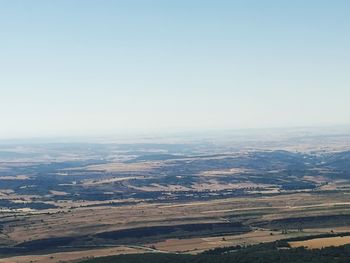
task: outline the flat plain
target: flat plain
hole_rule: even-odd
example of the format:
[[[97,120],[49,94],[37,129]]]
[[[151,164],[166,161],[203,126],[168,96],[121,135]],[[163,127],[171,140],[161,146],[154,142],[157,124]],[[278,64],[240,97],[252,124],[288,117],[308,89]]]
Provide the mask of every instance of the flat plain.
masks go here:
[[[196,254],[215,247],[244,246],[285,239],[333,233],[333,234],[350,232],[350,138],[347,134],[311,135],[296,133],[290,137],[276,136],[268,140],[259,138],[242,140],[229,138],[217,140],[187,138],[126,143],[122,142],[66,143],[2,143],[0,149],[0,262],[73,262],[84,258],[125,253],[148,252],[152,251]],[[301,241],[297,242],[337,243],[338,237],[329,240]],[[304,246],[315,247],[310,243]],[[291,243],[292,247],[300,243]]]

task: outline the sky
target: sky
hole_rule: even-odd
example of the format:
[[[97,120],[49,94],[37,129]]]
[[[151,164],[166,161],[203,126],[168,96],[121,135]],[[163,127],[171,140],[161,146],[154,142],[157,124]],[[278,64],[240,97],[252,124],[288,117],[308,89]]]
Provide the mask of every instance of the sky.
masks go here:
[[[49,0],[0,0],[0,138],[55,136],[82,136],[124,133],[210,130],[330,125],[350,125],[350,15],[350,1],[344,0],[266,0],[216,1],[196,0],[157,1],[115,0]]]

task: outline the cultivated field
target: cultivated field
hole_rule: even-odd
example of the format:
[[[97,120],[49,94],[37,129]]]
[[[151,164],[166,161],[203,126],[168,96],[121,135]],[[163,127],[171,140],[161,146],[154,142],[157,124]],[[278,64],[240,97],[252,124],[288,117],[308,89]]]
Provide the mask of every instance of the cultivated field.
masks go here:
[[[290,246],[294,248],[295,247],[305,247],[309,249],[318,249],[326,247],[337,246],[341,246],[346,244],[350,244],[350,237],[348,236],[336,236],[338,237],[319,238],[311,239],[303,241],[289,242]]]

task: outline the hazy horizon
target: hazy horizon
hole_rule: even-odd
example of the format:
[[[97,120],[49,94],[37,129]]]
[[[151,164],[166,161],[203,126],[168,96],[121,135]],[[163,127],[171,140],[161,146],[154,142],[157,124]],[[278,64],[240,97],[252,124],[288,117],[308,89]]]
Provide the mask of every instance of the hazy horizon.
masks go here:
[[[0,139],[78,136],[100,136],[116,134],[145,134],[198,131],[301,127],[325,127],[337,125],[350,125],[350,86],[350,37],[347,32],[350,27],[349,1],[181,1],[172,2],[158,1],[4,1],[0,3],[0,116],[1,122]]]
[[[304,126],[264,128],[247,128],[225,129],[203,129],[197,130],[147,131],[139,132],[135,131],[131,132],[114,132],[102,134],[67,135],[51,136],[53,135],[23,136],[8,136],[0,137],[0,145],[12,144],[63,143],[113,143],[153,143],[157,144],[168,143],[193,143],[194,141],[201,142],[205,141],[220,142],[227,142],[231,140],[239,141],[243,142],[249,140],[266,141],[270,141],[282,139],[293,139],[311,137],[329,137],[348,136],[350,129],[350,125],[327,125],[325,126]]]

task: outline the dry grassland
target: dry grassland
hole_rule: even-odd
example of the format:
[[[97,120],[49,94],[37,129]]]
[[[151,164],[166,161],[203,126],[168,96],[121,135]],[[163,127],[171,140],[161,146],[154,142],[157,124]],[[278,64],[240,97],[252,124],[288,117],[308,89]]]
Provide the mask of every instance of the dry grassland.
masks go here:
[[[271,242],[282,239],[299,236],[315,235],[318,234],[329,233],[330,229],[306,229],[303,233],[299,233],[295,231],[287,234],[283,234],[279,231],[272,231],[261,229],[257,229],[257,230],[247,233],[239,235],[218,236],[212,237],[200,238],[178,239],[170,239],[160,242],[148,244],[148,246],[153,246],[157,249],[164,251],[185,253],[196,254],[202,252],[206,250],[215,248],[220,247],[226,247],[239,245],[243,246],[248,245],[252,245],[267,242]]]
[[[79,251],[63,252],[47,254],[39,255],[35,255],[17,256],[5,258],[0,259],[0,263],[48,263],[77,262],[81,260],[86,258],[106,256],[113,255],[128,254],[141,253],[145,253],[146,251],[142,249],[126,247],[122,246],[120,247],[97,249],[83,250]]]
[[[109,163],[107,164],[91,165],[84,168],[88,171],[96,171],[117,172],[136,172],[149,171],[155,168],[157,168],[161,166],[161,165],[164,166],[164,164],[160,162],[141,162],[139,163]],[[70,169],[66,169],[69,170],[74,170],[77,168],[72,168]]]
[[[342,237],[338,237],[318,238],[302,241],[289,242],[289,245],[294,248],[297,247],[305,247],[309,249],[318,249],[326,247],[337,246],[341,246],[346,244],[350,244],[350,236],[346,236]]]

